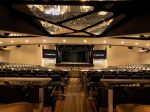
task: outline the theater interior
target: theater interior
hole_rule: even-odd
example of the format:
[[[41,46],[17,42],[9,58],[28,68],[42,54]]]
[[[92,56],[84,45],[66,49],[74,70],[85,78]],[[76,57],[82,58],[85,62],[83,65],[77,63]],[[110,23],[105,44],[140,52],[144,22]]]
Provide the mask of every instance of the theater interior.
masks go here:
[[[61,0],[7,0],[3,1],[0,1],[0,112],[150,112],[150,10],[149,3],[142,0]]]

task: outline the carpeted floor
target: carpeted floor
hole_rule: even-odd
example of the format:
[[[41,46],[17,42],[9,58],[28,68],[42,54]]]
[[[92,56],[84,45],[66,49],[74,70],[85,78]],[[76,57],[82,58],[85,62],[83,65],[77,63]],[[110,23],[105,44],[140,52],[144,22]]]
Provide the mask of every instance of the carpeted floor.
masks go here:
[[[55,112],[96,112],[94,103],[92,99],[87,98],[87,97],[84,92],[80,82],[80,79],[78,78],[70,78],[69,83],[65,91],[65,99],[63,100],[58,100],[57,99],[56,108]]]

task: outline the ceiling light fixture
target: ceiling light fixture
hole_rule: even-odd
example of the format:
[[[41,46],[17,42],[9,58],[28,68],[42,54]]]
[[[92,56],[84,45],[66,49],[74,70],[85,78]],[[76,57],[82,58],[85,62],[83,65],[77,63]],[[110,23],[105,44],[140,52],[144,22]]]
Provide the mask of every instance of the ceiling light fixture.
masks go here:
[[[135,44],[137,45],[140,44],[136,42]]]
[[[105,40],[102,42],[106,43],[108,41]]]
[[[9,42],[14,43],[13,39],[12,41]]]
[[[49,8],[45,9],[45,14],[48,14],[56,16],[65,14],[69,9],[69,7],[67,6],[61,6],[55,5],[52,7],[51,5]]]
[[[124,44],[124,41],[121,41],[121,44]]]
[[[48,40],[43,40],[43,42],[46,42]]]
[[[102,15],[103,16],[107,14],[109,12],[104,11],[100,11],[98,14],[98,15]]]
[[[84,43],[87,43],[87,40],[84,40]]]
[[[66,42],[65,38],[63,41],[64,42]]]
[[[24,41],[27,43],[30,41],[28,40]]]
[[[146,46],[149,46],[150,44],[147,43]]]

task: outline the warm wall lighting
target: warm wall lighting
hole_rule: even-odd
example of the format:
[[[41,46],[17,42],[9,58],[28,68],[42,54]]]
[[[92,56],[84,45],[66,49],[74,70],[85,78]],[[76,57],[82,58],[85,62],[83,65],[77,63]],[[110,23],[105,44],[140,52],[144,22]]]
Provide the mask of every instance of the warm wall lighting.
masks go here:
[[[146,44],[146,46],[149,46],[150,44]]]
[[[1,45],[3,42],[0,42]]]
[[[24,41],[27,43],[30,41],[28,40]]]
[[[43,40],[43,42],[46,42],[46,40]]]
[[[105,40],[102,42],[106,43],[108,41]]]
[[[63,41],[64,42],[66,42],[65,38]]]
[[[124,41],[121,41],[121,44],[124,44]]]
[[[12,41],[9,42],[14,43],[13,39]]]
[[[87,40],[84,40],[84,43],[87,43]]]
[[[136,42],[135,44],[137,45],[140,44]]]

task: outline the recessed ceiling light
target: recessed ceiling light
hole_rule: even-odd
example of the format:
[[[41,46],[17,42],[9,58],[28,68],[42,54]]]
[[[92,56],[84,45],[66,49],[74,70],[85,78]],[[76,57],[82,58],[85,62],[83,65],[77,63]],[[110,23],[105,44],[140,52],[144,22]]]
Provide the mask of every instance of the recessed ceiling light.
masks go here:
[[[105,40],[102,42],[106,43],[108,41]]]
[[[124,44],[124,41],[121,41],[121,44]]]
[[[135,44],[138,45],[137,41]]]
[[[84,43],[87,43],[87,40],[84,40]]]
[[[64,42],[66,42],[65,38],[63,41]]]
[[[3,42],[0,42],[1,45]]]
[[[46,42],[48,40],[43,40],[43,42]]]
[[[14,43],[13,39],[12,41],[9,42]]]
[[[24,41],[27,43],[30,41],[28,40]]]
[[[149,46],[150,44],[146,44],[146,46]]]

